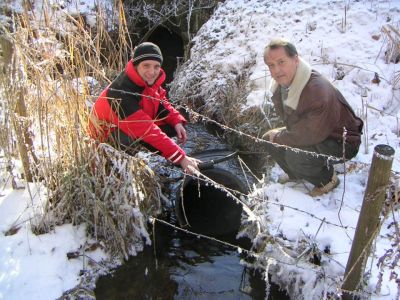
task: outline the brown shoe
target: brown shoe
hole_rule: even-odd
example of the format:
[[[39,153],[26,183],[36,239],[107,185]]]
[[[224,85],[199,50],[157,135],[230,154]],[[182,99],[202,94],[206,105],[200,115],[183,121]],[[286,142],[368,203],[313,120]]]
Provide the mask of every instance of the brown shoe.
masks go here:
[[[329,182],[325,185],[321,187],[314,187],[314,189],[308,194],[313,197],[320,196],[327,193],[331,191],[339,185],[340,181],[336,174],[337,173],[334,173],[330,182]]]

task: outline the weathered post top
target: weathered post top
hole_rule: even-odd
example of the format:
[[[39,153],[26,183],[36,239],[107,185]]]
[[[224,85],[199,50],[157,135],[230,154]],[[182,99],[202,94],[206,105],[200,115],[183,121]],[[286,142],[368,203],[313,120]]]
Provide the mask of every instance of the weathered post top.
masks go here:
[[[374,155],[376,155],[383,156],[379,158],[385,159],[389,159],[389,160],[393,159],[393,158],[395,151],[391,146],[383,144],[378,144],[380,145],[375,146],[374,151]]]

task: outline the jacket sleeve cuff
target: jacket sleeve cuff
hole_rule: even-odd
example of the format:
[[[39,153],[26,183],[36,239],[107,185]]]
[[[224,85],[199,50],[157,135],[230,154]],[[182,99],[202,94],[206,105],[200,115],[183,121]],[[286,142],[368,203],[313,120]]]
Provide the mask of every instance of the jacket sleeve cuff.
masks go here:
[[[177,149],[174,153],[167,157],[165,158],[174,164],[177,165],[184,159],[186,155],[185,154],[182,149]]]
[[[185,126],[187,124],[187,120],[183,117],[179,117],[181,118],[178,118],[172,121],[172,126],[175,126],[180,123]]]

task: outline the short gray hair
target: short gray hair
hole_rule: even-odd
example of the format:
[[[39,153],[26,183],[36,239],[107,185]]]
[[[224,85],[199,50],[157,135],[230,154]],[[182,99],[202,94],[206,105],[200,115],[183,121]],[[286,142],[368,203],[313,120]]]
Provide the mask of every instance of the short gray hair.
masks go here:
[[[296,48],[292,43],[285,39],[281,38],[277,39],[275,39],[271,41],[270,42],[265,48],[264,53],[264,61],[267,54],[269,50],[275,50],[273,49],[283,48],[288,56],[291,57],[299,56]]]

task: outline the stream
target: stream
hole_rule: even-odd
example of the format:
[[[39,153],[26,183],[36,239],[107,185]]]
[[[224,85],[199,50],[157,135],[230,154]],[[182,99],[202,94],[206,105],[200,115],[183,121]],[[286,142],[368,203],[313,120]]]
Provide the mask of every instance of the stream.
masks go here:
[[[202,299],[206,300],[218,299],[273,299],[278,300],[289,299],[284,292],[279,291],[277,286],[271,284],[269,297],[266,298],[266,288],[265,281],[259,273],[240,264],[241,254],[231,247],[214,241],[198,237],[182,232],[164,224],[156,223],[155,228],[155,242],[136,256],[132,257],[112,274],[101,277],[96,284],[95,295],[98,300],[106,300],[118,299],[122,300],[145,299]],[[226,241],[233,237],[225,237]]]
[[[228,245],[179,230],[179,223],[173,209],[169,209],[161,218],[175,227],[158,222],[154,222],[154,228],[150,229],[152,234],[152,246],[146,246],[144,250],[133,257],[111,273],[98,279],[95,291],[96,299],[118,300],[151,299],[223,299],[267,299],[284,300],[290,298],[275,285],[271,283],[268,297],[266,297],[266,285],[262,275],[257,271],[248,268],[241,264],[241,259],[246,259],[243,253],[239,253],[237,249]],[[216,137],[201,127],[190,127],[189,136],[195,136],[196,145],[189,142],[185,149],[189,153],[211,149],[221,149],[227,146]],[[218,236],[218,239],[246,249],[250,249],[250,241],[245,239],[239,240],[235,239],[235,233],[230,235]],[[171,195],[171,202],[178,201]]]

